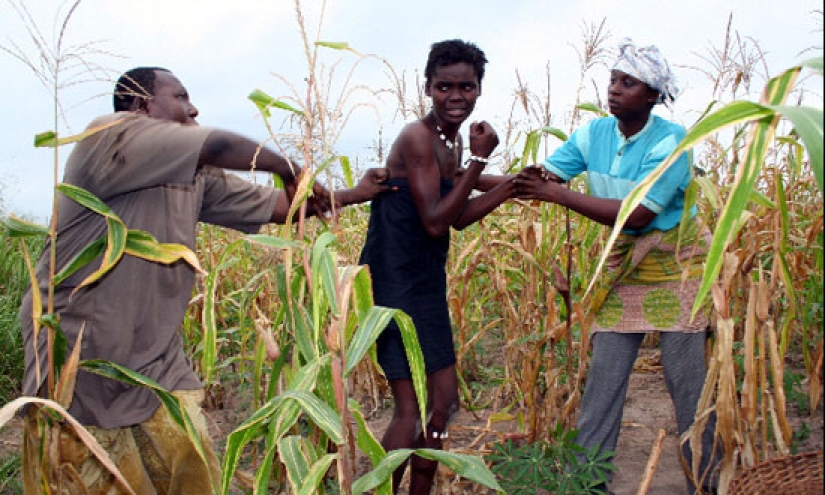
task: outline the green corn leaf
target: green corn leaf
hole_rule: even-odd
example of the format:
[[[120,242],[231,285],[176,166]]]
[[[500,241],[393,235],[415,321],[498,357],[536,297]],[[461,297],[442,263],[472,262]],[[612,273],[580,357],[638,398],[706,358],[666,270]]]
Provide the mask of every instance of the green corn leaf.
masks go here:
[[[536,163],[538,160],[538,151],[540,146],[541,138],[540,131],[530,131],[525,137],[525,142],[520,159],[518,160],[521,166],[518,170],[522,169],[530,164]],[[512,165],[510,170],[506,171],[509,173],[514,170],[516,170],[516,166]]]
[[[551,127],[547,126],[541,128],[542,133],[551,135],[563,142],[566,142],[568,139],[568,135],[564,131],[560,129],[555,127]]]
[[[313,246],[310,261],[313,281],[312,285],[314,290],[313,303],[314,321],[319,331],[321,326],[320,317],[320,310],[325,307],[324,302],[319,297],[321,289],[334,315],[338,315],[339,309],[336,295],[337,283],[335,272],[335,264],[332,253],[329,247],[337,241],[336,235],[328,231],[322,233],[316,240]]]
[[[128,237],[128,231],[126,227],[120,219],[116,217],[107,217],[107,248],[104,254],[101,270],[105,269],[104,273],[114,267],[121,258],[125,251],[126,241]]]
[[[339,278],[337,294],[336,298],[341,302],[340,316],[336,316],[342,326],[344,332],[342,342],[346,345],[351,339],[356,329],[358,322],[354,315],[351,306],[356,303],[354,295],[355,283],[360,273],[364,271],[363,266],[353,265],[345,265],[339,269]]]
[[[139,373],[115,363],[104,360],[86,360],[81,362],[81,367],[90,372],[137,387],[147,388],[158,394],[159,397],[165,404],[168,399],[175,407],[170,408],[170,413],[177,424],[182,427],[184,426],[182,411],[179,406],[179,401],[169,392],[154,380]]]
[[[96,133],[119,124],[124,119],[119,119],[112,122],[92,128],[90,128],[79,134],[63,138],[58,139],[57,134],[53,131],[47,131],[36,135],[34,141],[34,147],[55,147],[80,141]]]
[[[356,315],[359,321],[363,320],[374,305],[371,278],[369,270],[367,266],[361,266],[353,282],[354,307]]]
[[[318,165],[313,170],[313,179],[316,179],[320,174],[329,169],[333,166],[336,161],[337,156],[331,156],[326,158]]]
[[[705,109],[701,114],[697,120],[697,122],[703,120],[706,116],[710,114],[712,110],[716,107],[719,102],[714,100],[709,103]]]
[[[3,223],[6,229],[8,237],[12,238],[27,237],[44,237],[49,235],[49,228],[41,225],[18,218],[13,215],[9,215],[7,218],[3,219]]]
[[[802,62],[799,66],[810,68],[812,69],[821,75],[823,74],[823,56],[818,56],[820,57],[815,57]]]
[[[227,493],[234,473],[237,468],[241,455],[245,446],[263,434],[266,435],[267,449],[277,450],[277,444],[280,440],[297,422],[300,417],[301,409],[298,403],[286,400],[283,396],[279,395],[266,403],[227,437],[222,474],[222,487],[223,493]],[[255,482],[260,486],[265,486],[264,474],[260,473]],[[268,452],[267,457],[274,458],[275,452]]]
[[[278,443],[278,450],[279,458],[286,468],[287,474],[293,493],[298,493],[303,485],[310,470],[311,459],[308,458],[307,450],[304,445],[305,440],[298,436],[293,435],[281,439]],[[314,490],[318,486],[313,486]]]
[[[698,199],[699,185],[695,179],[692,179],[689,184],[685,192],[684,206],[679,225],[679,239],[683,238],[688,228],[691,217],[691,213],[696,205]]]
[[[346,350],[346,368],[344,372],[346,377],[355,369],[398,310],[373,305],[359,321],[358,327]]]
[[[201,359],[201,371],[204,381],[207,385],[211,383],[217,356],[217,329],[215,309],[215,304],[218,276],[220,271],[230,267],[237,262],[238,258],[228,258],[241,244],[241,240],[230,244],[223,252],[216,267],[207,275],[204,291],[204,303],[202,311],[203,328],[204,334]]]
[[[259,468],[256,473],[255,480],[255,485],[253,493],[260,494],[268,493],[272,471],[275,461],[275,457],[278,449],[277,440],[280,437],[276,435],[275,429],[269,429],[266,435],[265,442],[265,453]],[[230,477],[231,480],[231,472]]]
[[[694,146],[710,134],[735,125],[757,120],[773,117],[774,113],[771,109],[760,104],[748,101],[734,101],[709,115],[689,130],[687,134],[674,153],[686,150]]]
[[[127,232],[126,244],[123,253],[149,261],[165,264],[171,264],[180,260],[184,260],[191,266],[200,273],[204,273],[195,253],[185,245],[174,243],[159,243],[152,235],[147,232],[130,228]]]
[[[797,317],[797,294],[795,289],[794,278],[788,259],[787,254],[791,252],[789,248],[789,236],[790,218],[787,197],[783,180],[779,178],[776,182],[776,194],[778,199],[781,218],[781,232],[779,249],[774,251],[775,260],[779,262],[780,275],[785,285],[787,311],[786,309],[785,323],[780,334],[780,356],[783,360],[791,338],[790,334],[791,324]]]
[[[259,436],[264,422],[275,415],[280,415],[280,407],[285,401],[279,396],[268,401],[227,436],[222,468],[221,493],[228,493],[233,475],[237,468],[244,448],[248,443]]]
[[[742,219],[742,213],[746,206],[763,163],[766,152],[774,137],[779,116],[766,106],[751,104],[752,109],[758,108],[768,110],[769,114],[753,119],[748,135],[746,156],[736,172],[732,190],[722,210],[707,258],[705,270],[698,294],[693,307],[692,316],[698,312],[713,283],[721,271],[725,250],[736,232],[736,227]],[[781,105],[792,90],[801,68],[795,66],[769,81],[761,99],[765,105]]]
[[[105,217],[108,227],[106,244],[101,266],[80,283],[74,290],[77,290],[98,280],[116,265],[124,253],[127,237],[127,229],[118,216],[102,201],[84,189],[66,183],[57,185],[58,190],[69,198],[83,206]]]
[[[372,433],[368,426],[361,410],[360,405],[355,399],[348,399],[348,407],[357,426],[356,437],[356,442],[361,451],[365,453],[373,465],[377,465],[386,454],[386,452],[380,443]]]
[[[293,346],[292,342],[286,342],[286,344],[282,350],[281,354],[271,365],[271,367],[268,373],[268,384],[266,392],[266,401],[272,398],[276,392],[276,387],[284,368],[287,363],[287,358],[291,356]],[[274,327],[279,326],[281,321],[283,321],[283,309],[282,307],[273,325]]]
[[[57,134],[53,131],[47,131],[35,135],[34,142],[34,147],[54,147],[58,145]]]
[[[350,48],[348,42],[335,42],[321,41],[317,41],[315,46],[321,46],[338,50],[347,50]]]
[[[306,361],[311,361],[316,360],[320,355],[316,343],[321,336],[313,328],[306,310],[293,294],[293,300],[289,303],[286,311],[285,320],[293,335],[299,351]],[[286,302],[286,293],[282,299]]]
[[[288,401],[278,395],[279,405],[276,411],[268,420],[267,428],[271,434],[272,438],[276,439],[280,439],[290,431],[298,421],[301,415],[301,408],[299,404],[293,401]]]
[[[78,270],[100,256],[105,252],[107,241],[107,236],[102,236],[88,245],[80,252],[71,259],[67,264],[55,277],[53,283],[56,287]]]
[[[151,234],[138,230],[127,230],[127,235],[123,249],[123,253],[147,260],[166,264],[170,264],[182,259],[202,273],[201,267],[194,252],[184,245],[171,243],[158,243]],[[103,254],[107,251],[109,235],[99,238],[88,245],[79,253],[73,257],[61,271],[55,277],[53,285],[57,286],[78,270]],[[123,231],[118,228],[119,233]]]
[[[264,116],[268,117],[272,116],[269,109],[273,107],[288,111],[301,116],[305,115],[303,111],[281,101],[275,99],[260,89],[255,89],[248,95],[248,99],[254,103],[258,109]]]
[[[152,379],[115,363],[103,360],[88,360],[81,362],[81,367],[88,371],[134,386],[147,388],[153,391],[164,405],[175,423],[184,430],[204,463],[207,463],[206,456],[200,437],[185,409],[181,405],[179,399]],[[213,486],[213,492],[218,487]]]
[[[502,491],[494,475],[479,457],[434,449],[397,449],[388,453],[386,457],[371,471],[357,480],[352,487],[353,493],[362,493],[378,486],[391,477],[396,468],[402,464],[412,454],[440,462],[454,471],[461,476],[499,492]]]
[[[344,176],[346,187],[351,188],[355,187],[355,182],[351,165],[349,157],[345,156],[340,156],[339,159],[340,166]]]
[[[103,216],[117,218],[114,212],[101,200],[86,190],[70,184],[62,183],[56,186],[59,192],[81,205]]]
[[[54,377],[59,378],[65,362],[68,350],[68,341],[59,323],[59,318],[55,315],[43,314],[40,320],[42,324],[51,328],[54,330],[53,353],[53,365]]]
[[[776,210],[776,204],[766,195],[762,192],[755,188],[751,190],[748,202],[761,206],[762,206],[770,210]]]
[[[251,234],[246,236],[246,239],[261,245],[273,248],[282,249],[299,248],[303,245],[300,242],[275,236],[260,234]]]
[[[311,418],[314,424],[323,430],[334,443],[339,445],[343,443],[343,432],[341,419],[337,412],[315,395],[309,392],[303,391],[288,391],[279,396],[286,400],[293,400],[299,403],[304,412]]]
[[[328,471],[333,462],[338,459],[338,454],[327,454],[322,457],[313,463],[307,475],[303,481],[300,490],[296,493],[299,495],[313,495],[319,493],[319,487],[321,487]]]
[[[397,310],[393,316],[400,330],[411,372],[414,388],[420,405],[421,421],[421,425],[426,425],[426,408],[427,400],[426,371],[423,356],[415,327],[411,317],[401,310]]]
[[[791,122],[807,149],[812,171],[821,192],[823,191],[823,110],[811,107],[778,105],[769,107],[774,109],[778,113]]]
[[[321,375],[313,392],[315,397],[334,411],[336,419],[340,419],[341,415],[338,411],[338,403],[335,394],[335,388],[334,381],[341,380],[340,374],[334,374],[333,367],[331,366],[321,370]],[[332,359],[339,361],[337,364],[340,366],[340,359],[336,353]],[[343,426],[342,426],[341,434],[343,438]],[[333,356],[333,352],[327,355]],[[326,438],[322,441],[326,442]]]
[[[107,217],[106,220],[108,228],[107,233],[106,248],[104,252],[101,264],[99,268],[88,276],[75,288],[73,292],[78,290],[97,281],[110,271],[119,261],[123,255],[125,250],[127,231],[123,223],[116,217]]]
[[[318,41],[314,43],[319,46],[336,50],[340,50],[349,51],[357,55],[361,56],[361,54],[350,46],[348,42],[336,42],[322,41]]]
[[[464,454],[432,449],[416,449],[415,454],[425,458],[437,461],[446,466],[461,476],[483,485],[487,487],[498,491],[502,490],[497,482],[495,477],[480,457]]]
[[[600,117],[604,117],[608,115],[607,113],[598,106],[592,103],[587,102],[576,105],[576,108],[597,114]]]
[[[385,483],[391,478],[394,471],[412,455],[415,451],[411,449],[396,449],[387,453],[387,454],[374,469],[355,481],[352,486],[352,494],[359,494],[373,489]]]
[[[692,180],[697,183],[702,192],[702,196],[706,199],[713,211],[718,211],[721,207],[721,199],[716,185],[711,180],[706,177],[696,177]]]
[[[294,425],[300,414],[299,404],[295,401],[286,401],[283,395],[279,395],[266,402],[231,433],[227,438],[223,464],[221,485],[222,493],[228,493],[233,474],[237,468],[243,450],[246,445],[260,434],[262,427],[269,421],[268,442],[273,446]],[[321,368],[329,365],[329,356],[324,357],[310,362],[299,370],[289,383],[289,389],[297,391],[308,391],[315,388]]]

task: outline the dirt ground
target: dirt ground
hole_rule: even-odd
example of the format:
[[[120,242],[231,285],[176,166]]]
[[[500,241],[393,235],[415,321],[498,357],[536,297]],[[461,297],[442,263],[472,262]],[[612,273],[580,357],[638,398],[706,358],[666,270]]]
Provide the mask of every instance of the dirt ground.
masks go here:
[[[616,457],[614,461],[618,469],[609,488],[618,495],[636,494],[643,477],[644,472],[660,429],[666,433],[661,453],[648,493],[652,495],[677,495],[688,494],[686,483],[677,455],[678,438],[674,414],[661,371],[657,367],[657,349],[641,349],[640,358],[645,366],[637,366],[632,375]],[[486,431],[487,421],[484,412],[471,413],[462,409],[450,430],[449,449],[472,452],[489,439],[481,440],[479,432]],[[823,414],[821,406],[814,417],[800,417],[792,405],[788,412],[795,429],[805,422],[810,430],[810,436],[799,445],[798,452],[823,449]],[[20,450],[21,422],[15,419],[0,431],[0,460]],[[236,410],[208,411],[216,438],[223,438],[243,419]],[[444,473],[439,476],[436,494],[478,494],[479,489]],[[379,439],[389,422],[392,412],[390,408],[382,408],[370,417],[369,426]]]
[[[678,434],[674,411],[661,369],[658,349],[642,348],[631,378],[616,456],[614,460],[617,470],[608,489],[617,495],[637,494],[660,431],[664,430],[665,436],[653,477],[647,492],[651,495],[689,495],[688,487],[678,456]],[[450,430],[451,449],[471,451],[480,444],[478,431],[486,431],[486,417],[483,412],[474,414],[461,409]],[[823,449],[823,412],[821,406],[814,417],[800,417],[795,408],[790,405],[788,413],[795,430],[804,421],[810,429],[810,436],[798,446],[798,452],[804,452]],[[479,494],[479,488],[443,474],[438,479],[438,489],[433,493],[457,495]],[[391,409],[384,409],[369,423],[373,431],[379,439],[391,418]]]

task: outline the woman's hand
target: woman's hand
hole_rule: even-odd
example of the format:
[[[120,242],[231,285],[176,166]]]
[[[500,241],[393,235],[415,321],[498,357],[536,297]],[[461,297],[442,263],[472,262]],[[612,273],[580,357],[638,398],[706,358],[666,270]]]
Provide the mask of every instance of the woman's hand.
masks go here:
[[[518,175],[525,178],[540,178],[546,181],[552,181],[558,183],[564,183],[564,181],[556,175],[540,165],[531,165],[521,170]]]
[[[515,196],[521,199],[534,199],[557,203],[561,202],[561,195],[566,191],[566,187],[555,181],[552,177],[557,177],[542,167],[532,166],[524,169],[515,177]]]

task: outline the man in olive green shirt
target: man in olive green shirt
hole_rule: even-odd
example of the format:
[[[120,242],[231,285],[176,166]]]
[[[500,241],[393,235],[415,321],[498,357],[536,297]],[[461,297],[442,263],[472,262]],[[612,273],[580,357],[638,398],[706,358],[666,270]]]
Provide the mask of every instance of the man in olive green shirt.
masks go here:
[[[159,242],[183,244],[194,251],[197,222],[208,222],[252,234],[268,222],[284,223],[301,169],[276,153],[241,135],[196,125],[197,110],[181,82],[168,70],[150,67],[133,69],[119,78],[114,95],[115,113],[94,120],[88,128],[119,122],[78,142],[67,161],[64,182],[83,188],[105,202],[130,228],[150,232]],[[81,359],[106,359],[156,380],[161,386],[178,394],[194,419],[208,448],[208,469],[192,448],[184,432],[171,432],[176,428],[153,392],[80,370],[69,412],[98,437],[137,493],[206,493],[211,491],[209,482],[218,483],[220,470],[199,407],[203,387],[183,350],[179,329],[192,294],[196,271],[183,261],[165,265],[126,255],[102,279],[74,293],[75,289],[96,267],[94,262],[84,267],[55,288],[54,309],[71,348],[83,328]],[[106,219],[63,196],[58,201],[57,271],[63,267],[86,246],[106,233]],[[20,312],[25,348],[24,395],[42,395],[47,372],[45,330],[35,344],[31,289],[25,296]],[[376,194],[386,189],[381,171],[371,170],[355,189],[336,191],[335,200],[341,206],[370,200]],[[38,483],[37,439],[34,414],[29,411],[24,449],[24,482],[34,490]],[[90,455],[80,453],[77,469],[89,489],[105,492],[114,480]],[[277,174],[284,180],[285,192],[253,184],[225,170],[249,170],[254,158],[256,170]],[[329,210],[329,192],[316,183],[309,205],[311,214]],[[47,244],[36,268],[41,294],[46,294],[49,269],[49,248]],[[135,436],[138,444],[153,443],[159,466],[142,466],[143,450],[134,453]],[[83,451],[81,443],[63,450]]]

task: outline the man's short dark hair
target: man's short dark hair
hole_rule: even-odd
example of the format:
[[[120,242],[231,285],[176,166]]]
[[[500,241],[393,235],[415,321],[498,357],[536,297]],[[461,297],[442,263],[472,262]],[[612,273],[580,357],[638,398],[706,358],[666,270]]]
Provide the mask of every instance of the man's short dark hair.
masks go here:
[[[425,69],[425,80],[428,85],[434,75],[436,68],[448,65],[464,62],[472,65],[480,83],[484,77],[485,65],[488,61],[483,51],[474,44],[457,39],[453,39],[434,43],[431,48]]]
[[[133,105],[136,99],[146,99],[154,95],[155,87],[156,71],[162,71],[169,72],[169,70],[161,67],[138,67],[128,71],[121,76],[116,83],[113,95],[113,105],[115,111],[129,111],[133,109]]]

